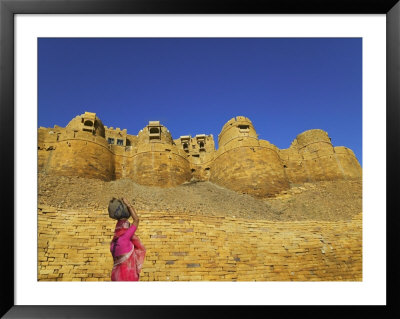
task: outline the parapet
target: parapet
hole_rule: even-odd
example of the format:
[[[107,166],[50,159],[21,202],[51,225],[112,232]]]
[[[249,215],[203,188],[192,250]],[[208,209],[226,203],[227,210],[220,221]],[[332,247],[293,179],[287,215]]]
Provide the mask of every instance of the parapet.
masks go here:
[[[127,140],[127,129],[120,130],[122,129],[119,128],[113,129],[113,127],[107,128],[109,127],[105,126],[105,137],[109,145],[126,146],[130,146],[129,140]]]

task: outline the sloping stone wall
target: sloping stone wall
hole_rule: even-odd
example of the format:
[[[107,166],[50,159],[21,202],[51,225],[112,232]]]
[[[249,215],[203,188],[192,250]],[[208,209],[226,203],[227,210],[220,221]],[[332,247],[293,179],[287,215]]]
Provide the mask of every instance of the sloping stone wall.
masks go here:
[[[276,222],[261,220],[249,220],[237,218],[204,216],[178,214],[159,212],[139,212],[141,219],[137,234],[148,250],[141,274],[141,281],[315,281],[362,281],[362,217],[361,212],[351,220],[331,222],[324,221]],[[38,207],[38,281],[109,281],[112,265],[112,259],[109,248],[115,224],[104,210],[71,211],[59,210],[49,207]]]

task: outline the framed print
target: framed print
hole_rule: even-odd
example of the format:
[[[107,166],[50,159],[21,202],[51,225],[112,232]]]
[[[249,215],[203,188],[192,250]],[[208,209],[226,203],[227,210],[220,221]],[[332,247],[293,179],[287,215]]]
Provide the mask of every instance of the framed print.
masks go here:
[[[255,3],[234,2],[229,6],[207,2],[71,1],[26,2],[1,0],[1,86],[2,172],[6,187],[3,196],[3,256],[2,315],[6,317],[113,317],[204,316],[211,312],[244,315],[256,307],[267,314],[306,314],[314,306],[317,312],[327,310],[342,316],[374,312],[386,318],[398,312],[393,291],[397,281],[393,273],[396,234],[394,186],[396,175],[399,91],[399,4],[395,1],[350,2],[344,5],[331,1],[320,2],[302,1]],[[123,244],[123,234],[133,231],[136,235]]]

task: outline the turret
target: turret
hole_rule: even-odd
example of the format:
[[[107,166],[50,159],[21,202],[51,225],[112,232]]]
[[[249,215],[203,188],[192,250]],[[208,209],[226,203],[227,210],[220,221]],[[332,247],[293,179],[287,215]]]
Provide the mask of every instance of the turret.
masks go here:
[[[87,132],[92,134],[93,135],[98,136],[105,137],[105,129],[103,124],[99,118],[97,117],[95,113],[87,112],[85,112],[85,113],[75,117],[75,118],[70,121],[66,127],[66,129],[75,131],[80,132]]]
[[[227,146],[230,143],[235,143],[239,139],[244,138],[249,139],[253,139],[256,141],[258,137],[256,132],[251,121],[246,117],[242,116],[238,116],[230,120],[224,125],[218,137],[218,143],[219,147]]]

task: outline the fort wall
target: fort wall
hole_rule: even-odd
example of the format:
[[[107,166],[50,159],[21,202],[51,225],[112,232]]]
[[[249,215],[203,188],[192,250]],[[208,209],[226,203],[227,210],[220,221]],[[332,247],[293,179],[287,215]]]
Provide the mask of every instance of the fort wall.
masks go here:
[[[158,122],[150,122],[149,125],[139,132],[138,137],[137,149],[136,153],[133,157],[130,166],[128,176],[138,183],[143,185],[165,187],[176,186],[190,180],[190,165],[185,153],[176,146],[169,131]]]
[[[297,150],[304,160],[304,164],[311,178],[311,181],[332,180],[341,179],[343,175],[337,164],[337,162],[334,156],[334,150],[327,132],[318,129],[314,129],[303,132],[296,137],[297,143]]]
[[[199,134],[193,137],[188,135],[174,140],[168,129],[157,121],[151,121],[136,135],[131,135],[124,129],[104,126],[94,113],[87,112],[72,119],[66,128],[59,127],[38,129],[38,171],[50,174],[96,178],[108,181],[123,178],[130,178],[141,185],[164,187],[171,187],[193,180],[205,181],[209,180],[226,188],[260,197],[273,196],[295,184],[314,181],[361,178],[362,172],[360,164],[352,151],[345,147],[333,147],[327,132],[319,129],[308,130],[298,135],[289,148],[282,150],[265,140],[260,140],[250,119],[240,116],[230,119],[223,127],[218,137],[219,147],[216,151],[213,135]]]
[[[325,131],[317,129],[313,129],[304,132],[298,135],[289,148],[284,150],[279,151],[289,183],[294,184],[327,180],[352,179],[361,178],[361,167],[353,152],[347,148],[341,147],[333,147],[331,140]]]
[[[147,252],[140,279],[142,281],[362,281],[362,219],[361,212],[351,220],[330,222],[324,221],[280,222],[223,217],[201,216],[190,214],[175,214],[171,212],[144,212],[140,211],[141,220],[137,234],[146,248]],[[107,211],[102,210],[69,211],[39,206],[38,217],[38,281],[109,281],[113,262],[109,248],[116,221],[109,219]]]
[[[130,172],[128,176],[138,183],[142,185],[164,187],[176,186],[190,180],[191,176],[190,171],[190,165],[187,159],[178,154],[171,151],[165,151],[165,149],[159,150],[158,151],[156,145],[149,145],[150,149],[149,151],[138,152],[133,158],[130,168]]]
[[[101,179],[107,181],[114,179],[114,158],[104,138],[95,136],[90,133],[82,131],[72,131],[68,129],[64,129],[54,133],[48,134],[53,131],[47,131],[41,130],[40,135],[38,149],[38,169],[48,174],[67,176],[77,176]],[[46,137],[46,132],[51,138]]]
[[[219,136],[220,147],[216,154],[211,166],[210,181],[225,187],[236,191],[250,194],[259,197],[264,197],[271,196],[285,189],[289,189],[289,186],[278,151],[277,147],[266,141],[260,141],[250,120],[244,117],[236,117],[227,122],[224,126]]]
[[[335,153],[335,159],[336,159],[345,179],[353,179],[362,177],[362,169],[354,153],[351,149],[342,146],[334,147]]]
[[[215,145],[213,135],[199,134],[194,137],[189,136],[191,135],[182,136],[178,139],[174,140],[175,144],[180,151],[180,154],[188,159],[190,166],[191,180],[198,180],[205,181],[209,180],[210,176],[210,163],[213,161],[215,152]]]

